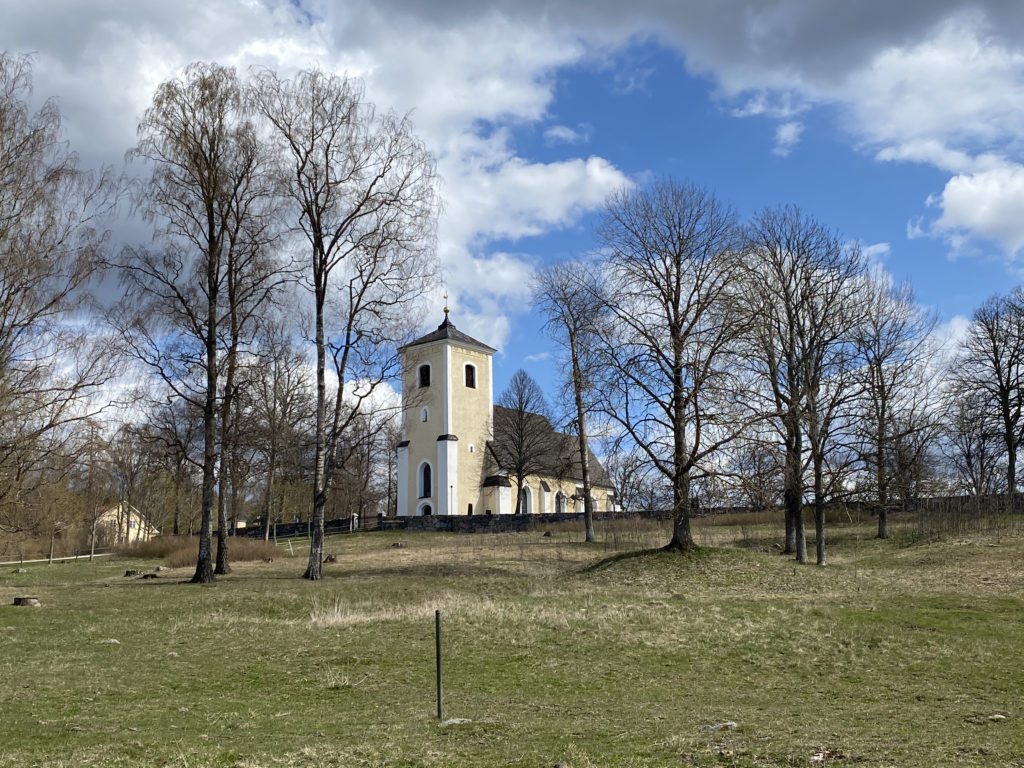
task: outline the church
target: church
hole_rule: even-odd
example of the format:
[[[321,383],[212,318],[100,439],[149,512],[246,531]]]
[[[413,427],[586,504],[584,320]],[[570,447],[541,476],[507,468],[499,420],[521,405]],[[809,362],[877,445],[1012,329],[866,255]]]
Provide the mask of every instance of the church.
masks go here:
[[[446,306],[444,320],[435,330],[402,347],[402,436],[397,455],[397,516],[514,514],[518,493],[521,514],[583,512],[583,490],[577,438],[557,432],[544,417],[536,416],[539,427],[549,433],[536,473],[527,477],[522,488],[516,487],[516,478],[502,465],[496,450],[495,413],[502,407],[494,405],[492,358],[496,350],[462,332],[451,323]],[[607,473],[591,451],[589,461],[595,512],[615,511],[615,493]]]

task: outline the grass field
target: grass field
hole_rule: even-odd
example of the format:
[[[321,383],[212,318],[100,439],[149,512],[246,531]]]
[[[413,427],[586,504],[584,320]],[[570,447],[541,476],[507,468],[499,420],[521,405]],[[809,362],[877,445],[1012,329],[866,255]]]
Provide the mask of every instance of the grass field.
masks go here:
[[[987,536],[925,544],[874,540],[869,525],[834,527],[828,569],[797,565],[772,550],[773,537],[751,520],[742,526],[702,525],[697,538],[706,547],[692,556],[639,551],[665,541],[664,534],[646,524],[625,523],[598,531],[602,542],[584,546],[573,528],[493,536],[361,534],[329,540],[328,550],[339,557],[319,584],[300,580],[306,553],[281,551],[273,563],[241,564],[212,586],[187,586],[188,567],[159,572],[157,579],[124,578],[125,568],[154,569],[159,560],[122,560],[29,567],[24,574],[0,572],[0,766],[551,766],[562,760],[570,766],[1024,766],[1024,538]],[[443,726],[437,721],[434,694],[434,610],[442,610],[445,663],[445,717],[470,721]],[[42,608],[12,607],[14,596],[40,597]]]

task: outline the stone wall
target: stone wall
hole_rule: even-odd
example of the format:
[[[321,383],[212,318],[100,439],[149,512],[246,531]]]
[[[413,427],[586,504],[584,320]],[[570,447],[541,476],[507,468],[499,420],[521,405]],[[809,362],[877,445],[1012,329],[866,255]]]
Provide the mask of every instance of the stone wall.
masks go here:
[[[556,514],[545,514],[515,515],[458,515],[448,516],[442,515],[406,518],[404,529],[410,531],[440,531],[462,533],[490,533],[527,531],[555,523],[579,523],[582,527],[583,513],[572,513]],[[610,519],[614,517],[625,517],[629,515],[607,513],[594,513],[595,520]]]

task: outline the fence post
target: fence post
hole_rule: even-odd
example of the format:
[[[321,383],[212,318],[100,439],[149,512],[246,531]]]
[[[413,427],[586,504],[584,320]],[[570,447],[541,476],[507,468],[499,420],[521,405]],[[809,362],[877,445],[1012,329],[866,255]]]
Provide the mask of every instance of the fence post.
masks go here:
[[[441,643],[441,614],[440,610],[435,610],[435,617],[436,674],[437,715],[439,720],[443,719],[442,704],[442,666]]]

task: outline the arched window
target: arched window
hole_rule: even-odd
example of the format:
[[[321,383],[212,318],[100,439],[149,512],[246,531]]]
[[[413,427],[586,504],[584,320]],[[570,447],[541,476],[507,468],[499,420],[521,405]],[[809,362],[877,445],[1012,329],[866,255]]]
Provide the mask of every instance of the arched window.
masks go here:
[[[555,506],[555,510],[556,514],[564,514],[566,511],[566,498],[565,494],[561,490],[556,495]]]
[[[429,504],[425,504],[420,508],[420,512],[422,516],[432,516],[432,508]]]
[[[468,388],[476,388],[476,367],[471,364],[465,364],[465,386]]]
[[[524,485],[520,490],[520,503],[519,508],[521,514],[531,514],[533,510],[532,507],[532,491],[528,485]]]
[[[468,452],[470,453],[474,453],[475,451],[475,447],[473,444],[469,444],[468,447]]]
[[[430,364],[421,364],[418,369],[418,384],[420,388],[430,387],[431,382],[431,368]]]
[[[429,407],[424,407],[421,409],[420,416],[421,422],[429,422]]]
[[[420,466],[419,479],[419,498],[430,498],[432,495],[432,471],[429,463],[425,462]]]

